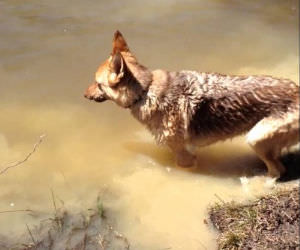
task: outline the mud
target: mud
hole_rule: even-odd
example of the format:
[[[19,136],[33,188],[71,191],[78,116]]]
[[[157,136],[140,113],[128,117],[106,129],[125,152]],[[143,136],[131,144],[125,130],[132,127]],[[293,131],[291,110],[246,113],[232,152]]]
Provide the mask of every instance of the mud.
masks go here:
[[[84,212],[73,212],[64,208],[58,209],[53,216],[40,222],[38,226],[31,227],[26,224],[26,230],[24,229],[24,233],[20,235],[14,235],[13,237],[3,236],[0,235],[0,249],[23,250],[43,250],[48,249],[54,250],[69,249],[76,250],[83,249],[88,250],[103,249],[110,250],[108,249],[123,250],[130,249],[130,244],[126,237],[112,226],[110,219],[106,215],[102,208],[98,206],[97,208],[88,210]]]

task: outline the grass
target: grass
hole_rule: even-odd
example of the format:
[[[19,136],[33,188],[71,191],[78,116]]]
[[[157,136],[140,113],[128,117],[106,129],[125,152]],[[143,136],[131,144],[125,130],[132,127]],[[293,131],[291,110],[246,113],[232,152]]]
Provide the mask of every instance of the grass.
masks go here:
[[[209,208],[209,216],[212,223],[220,232],[218,239],[218,243],[219,249],[300,249],[299,236],[300,224],[299,191],[297,187],[292,189],[279,191],[256,200],[248,204],[240,204],[235,202],[225,203],[217,203]]]

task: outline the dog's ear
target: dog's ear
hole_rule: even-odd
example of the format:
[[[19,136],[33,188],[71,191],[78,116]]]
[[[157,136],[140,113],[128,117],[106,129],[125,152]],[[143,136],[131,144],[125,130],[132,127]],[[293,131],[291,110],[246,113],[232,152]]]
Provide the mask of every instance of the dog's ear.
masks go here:
[[[118,51],[121,52],[128,52],[129,50],[129,48],[123,36],[120,31],[117,30],[114,34],[113,43],[113,49],[112,54],[114,54],[118,52]]]
[[[111,56],[109,66],[109,71],[110,71],[108,79],[109,85],[113,87],[114,86],[118,83],[119,83],[121,79],[124,75],[124,60],[122,57],[121,53],[119,51],[117,52]]]

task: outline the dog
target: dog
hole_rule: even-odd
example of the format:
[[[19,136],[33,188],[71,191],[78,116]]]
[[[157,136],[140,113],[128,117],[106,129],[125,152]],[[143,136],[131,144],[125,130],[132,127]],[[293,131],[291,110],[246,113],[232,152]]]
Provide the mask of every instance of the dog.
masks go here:
[[[242,76],[190,71],[169,72],[161,69],[151,71],[146,67],[139,63],[129,48],[122,34],[116,30],[113,39],[112,54],[98,69],[95,76],[95,82],[89,86],[84,95],[88,99],[100,102],[111,100],[121,107],[129,109],[135,118],[147,127],[154,136],[157,143],[167,145],[175,155],[176,164],[182,167],[189,167],[194,166],[196,158],[190,147],[205,146],[215,142],[228,139],[247,132],[247,142],[267,167],[269,176],[277,178],[283,175],[286,169],[279,160],[282,149],[296,144],[299,140],[299,96],[298,85],[290,80],[261,75]]]

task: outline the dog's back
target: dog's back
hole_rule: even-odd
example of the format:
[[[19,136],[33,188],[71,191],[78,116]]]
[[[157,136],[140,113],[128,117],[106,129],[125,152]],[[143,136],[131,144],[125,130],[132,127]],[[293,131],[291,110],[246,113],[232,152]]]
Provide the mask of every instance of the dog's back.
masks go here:
[[[134,115],[151,130],[156,137],[158,141],[163,143],[167,141],[167,137],[177,136],[177,141],[183,141],[196,142],[200,145],[206,145],[219,140],[223,140],[240,134],[249,130],[260,120],[271,115],[280,115],[285,113],[290,109],[298,109],[298,88],[296,84],[290,80],[274,78],[269,76],[233,76],[214,73],[207,73],[191,71],[169,72],[159,72],[159,74],[166,74],[165,82],[161,82],[150,85],[148,93],[143,100],[133,111]]]
[[[191,111],[192,115],[188,127],[191,140],[199,140],[203,144],[209,141],[224,139],[229,138],[249,130],[260,120],[271,115],[278,116],[282,115],[292,109],[297,110],[299,101],[298,96],[298,86],[293,82],[287,79],[280,79],[267,76],[235,76],[223,75],[215,73],[202,73],[187,71],[182,71],[179,76],[180,81],[185,84],[189,85],[185,94],[193,106]]]

